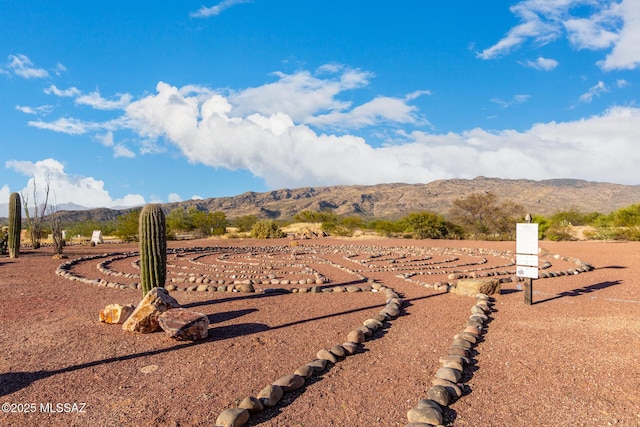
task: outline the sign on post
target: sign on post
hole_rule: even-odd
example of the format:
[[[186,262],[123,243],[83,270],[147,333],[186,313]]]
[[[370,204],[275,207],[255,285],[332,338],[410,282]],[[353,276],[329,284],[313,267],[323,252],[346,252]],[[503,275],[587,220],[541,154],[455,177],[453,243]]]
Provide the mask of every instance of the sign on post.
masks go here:
[[[525,278],[525,294],[524,296],[525,304],[532,305],[532,280],[538,278],[538,223],[531,223],[531,217],[528,213],[526,219],[529,223],[520,223],[516,224],[516,276]]]
[[[101,230],[94,230],[92,234],[91,241],[89,242],[92,242],[96,244],[101,244],[103,243],[103,239],[102,235]]]

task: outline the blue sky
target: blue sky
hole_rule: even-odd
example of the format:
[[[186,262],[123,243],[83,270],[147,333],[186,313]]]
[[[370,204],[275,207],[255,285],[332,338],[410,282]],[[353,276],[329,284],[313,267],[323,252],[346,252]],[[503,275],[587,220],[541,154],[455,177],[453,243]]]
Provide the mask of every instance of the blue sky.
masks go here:
[[[424,183],[439,179],[485,176],[518,179],[572,178],[640,185],[636,172],[640,157],[640,0],[530,0],[506,2],[359,1],[219,0],[134,2],[16,1],[0,0],[0,202],[15,191],[30,194],[49,185],[56,203],[111,207],[235,195],[248,191],[344,184],[373,184],[389,182]]]

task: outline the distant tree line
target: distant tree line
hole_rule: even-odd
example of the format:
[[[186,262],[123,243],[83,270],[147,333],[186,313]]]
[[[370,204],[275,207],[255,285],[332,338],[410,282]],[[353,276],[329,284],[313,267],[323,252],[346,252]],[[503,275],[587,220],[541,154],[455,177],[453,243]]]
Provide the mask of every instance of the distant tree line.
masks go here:
[[[229,236],[248,236],[258,238],[276,238],[285,236],[281,229],[291,223],[319,223],[326,234],[336,236],[352,236],[358,231],[376,234],[380,236],[421,239],[515,240],[515,223],[524,221],[525,208],[508,200],[500,201],[493,193],[476,193],[454,201],[452,207],[446,215],[426,211],[410,213],[397,220],[381,219],[366,220],[358,216],[340,216],[331,210],[321,211],[304,210],[298,213],[289,221],[262,220],[254,215],[242,216],[229,220],[223,212],[210,212],[191,207],[187,209],[178,207],[166,213],[167,237],[173,239],[182,237],[199,238],[226,234],[230,226],[233,231]],[[533,221],[539,224],[539,238],[553,241],[574,239],[573,229],[577,226],[590,226],[585,234],[586,238],[609,240],[640,240],[640,204],[634,204],[607,214],[593,212],[585,213],[576,208],[558,212],[548,217],[533,215]],[[137,241],[140,209],[134,209],[120,216],[115,221],[101,222],[88,220],[67,224],[40,223],[41,233],[46,234],[62,227],[67,231],[67,236],[83,236],[88,239],[94,230],[100,229],[103,235],[114,235],[126,241]]]

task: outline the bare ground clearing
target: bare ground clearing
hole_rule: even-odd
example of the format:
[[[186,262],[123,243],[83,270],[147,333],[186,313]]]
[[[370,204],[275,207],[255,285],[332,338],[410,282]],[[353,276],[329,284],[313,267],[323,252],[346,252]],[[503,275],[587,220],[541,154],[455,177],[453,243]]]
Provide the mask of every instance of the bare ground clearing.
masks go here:
[[[171,293],[184,305],[207,314],[211,322],[209,339],[195,344],[177,342],[160,333],[146,335],[123,332],[119,326],[98,323],[98,311],[109,303],[135,303],[141,299],[140,290],[107,288],[65,279],[54,272],[63,261],[52,259],[50,249],[24,250],[19,259],[0,258],[0,403],[36,404],[36,413],[0,413],[0,426],[115,426],[120,425],[213,426],[219,413],[315,358],[317,350],[342,343],[349,331],[377,313],[385,302],[381,293],[294,293],[279,295],[175,291]],[[483,337],[474,349],[474,363],[464,376],[466,393],[445,412],[448,426],[640,426],[640,368],[637,360],[640,338],[640,243],[599,242],[540,242],[549,253],[582,259],[596,267],[595,271],[534,281],[534,306],[525,306],[517,283],[504,283]],[[336,285],[354,283],[354,274],[340,268],[356,269],[400,293],[404,299],[403,313],[358,352],[333,366],[275,407],[251,418],[249,425],[272,426],[403,426],[408,423],[406,414],[425,394],[454,335],[464,328],[474,299],[445,293],[397,278],[400,266],[410,271],[423,271],[429,263],[439,262],[450,270],[454,264],[472,263],[485,256],[487,266],[504,272],[504,258],[472,251],[453,262],[450,256],[427,248],[515,250],[514,242],[319,239],[302,241],[294,249],[287,240],[205,240],[169,243],[169,247],[247,247],[278,246],[286,253],[237,250],[221,261],[219,251],[193,261],[174,259],[169,277],[180,278],[179,272],[213,275],[246,274],[272,262],[274,275],[300,281],[313,269]],[[85,255],[138,250],[135,245],[105,245],[97,247],[71,246],[64,250],[71,260]],[[87,403],[82,413],[44,413],[39,410],[48,403]],[[105,278],[95,265],[103,258],[76,263],[73,273],[88,278]],[[136,274],[133,257],[110,262],[110,270]],[[435,270],[419,279],[428,282],[447,281],[447,275]],[[573,263],[558,258],[550,270],[567,270]],[[387,255],[372,258],[369,249]],[[291,252],[296,248],[301,253],[295,261]],[[133,283],[135,279],[117,278],[123,283]],[[415,254],[406,255],[407,248],[416,248]]]

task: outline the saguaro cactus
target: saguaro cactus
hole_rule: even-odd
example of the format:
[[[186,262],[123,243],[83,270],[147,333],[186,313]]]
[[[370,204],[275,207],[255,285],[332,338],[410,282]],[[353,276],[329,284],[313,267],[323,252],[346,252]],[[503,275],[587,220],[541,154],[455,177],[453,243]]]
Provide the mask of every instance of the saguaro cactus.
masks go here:
[[[9,202],[9,214],[8,245],[10,258],[18,258],[19,254],[20,246],[21,222],[21,199],[19,194],[14,192],[10,195]]]
[[[153,287],[164,287],[166,276],[166,222],[164,213],[160,205],[156,204],[149,204],[144,207],[140,213],[139,224],[140,266],[140,275],[142,291],[144,297]]]

